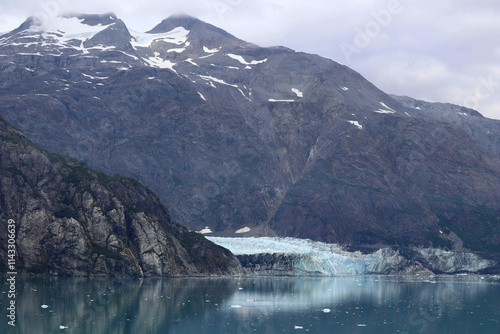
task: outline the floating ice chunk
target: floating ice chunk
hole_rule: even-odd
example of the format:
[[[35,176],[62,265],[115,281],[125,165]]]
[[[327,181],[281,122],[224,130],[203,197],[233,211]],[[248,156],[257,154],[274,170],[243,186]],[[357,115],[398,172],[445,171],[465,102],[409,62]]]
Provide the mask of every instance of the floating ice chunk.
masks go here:
[[[70,327],[66,326],[60,325],[59,328],[60,329],[66,329]]]
[[[241,234],[250,232],[252,230],[248,227],[243,227],[245,228],[240,229],[235,232],[237,234]]]
[[[242,308],[242,306],[240,305],[231,305],[231,308]]]
[[[368,325],[364,324],[357,324],[358,327],[365,327]]]
[[[227,54],[227,56],[240,62],[241,64],[246,65],[255,65],[263,63],[267,61],[269,59],[259,60],[261,61],[253,60],[251,62],[247,62],[242,56],[238,55],[231,54]]]
[[[292,88],[292,91],[298,96],[296,97],[302,98],[303,96],[303,92],[302,92],[296,88]]]
[[[343,91],[347,91],[350,89],[347,87],[340,87]]]
[[[294,328],[296,330],[303,329],[303,326],[299,326],[295,325]]]
[[[43,304],[45,305],[41,305],[41,308],[45,309],[49,307],[50,306]]]
[[[360,129],[364,128],[362,127],[364,126],[360,125],[358,121],[347,121],[350,123],[356,126]]]
[[[325,313],[330,313],[331,311],[331,309],[326,308],[321,311]]]

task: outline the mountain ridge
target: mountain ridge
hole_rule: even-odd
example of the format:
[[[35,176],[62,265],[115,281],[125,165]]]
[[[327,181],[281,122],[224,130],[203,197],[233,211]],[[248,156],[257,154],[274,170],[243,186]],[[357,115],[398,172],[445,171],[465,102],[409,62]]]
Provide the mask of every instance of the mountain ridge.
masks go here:
[[[322,241],[364,245],[435,245],[452,249],[457,238],[464,241],[464,247],[479,250],[500,251],[499,219],[500,201],[496,188],[500,187],[498,145],[499,122],[473,117],[462,117],[463,123],[446,122],[435,109],[427,115],[410,102],[386,94],[351,69],[334,61],[284,48],[267,48],[214,36],[204,23],[172,27],[186,18],[173,18],[153,33],[131,33],[127,30],[96,29],[74,21],[81,34],[42,35],[32,36],[26,31],[0,37],[1,115],[20,128],[37,144],[54,151],[68,154],[103,172],[134,177],[153,189],[169,207],[175,220],[195,230],[208,228],[217,234],[235,235],[235,231],[248,227],[247,235],[277,235],[309,238]],[[194,34],[197,25],[205,28]]]

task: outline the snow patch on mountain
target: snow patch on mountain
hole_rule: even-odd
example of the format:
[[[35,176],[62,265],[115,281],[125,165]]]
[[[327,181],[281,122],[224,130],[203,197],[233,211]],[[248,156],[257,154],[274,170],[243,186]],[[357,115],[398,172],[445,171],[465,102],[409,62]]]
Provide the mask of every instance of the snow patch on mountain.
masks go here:
[[[157,42],[164,42],[179,45],[186,44],[188,36],[190,31],[185,29],[184,27],[177,27],[170,31],[165,33],[161,33],[153,34],[147,33],[131,32],[133,38],[131,43],[134,48],[140,47],[144,48],[151,47],[152,43]]]
[[[268,59],[260,60],[261,61],[253,60],[251,62],[247,62],[243,57],[243,56],[232,54],[227,54],[227,56],[240,62],[241,64],[246,65],[254,65],[261,64],[267,62]]]
[[[0,39],[0,45],[4,45],[21,46],[25,48],[39,47],[43,48],[45,56],[51,55],[58,56],[62,54],[48,54],[47,51],[54,51],[50,47],[54,48],[59,51],[59,49],[74,49],[84,53],[88,53],[90,49],[107,51],[116,47],[112,46],[99,45],[86,49],[83,43],[92,38],[97,34],[115,24],[114,22],[107,25],[97,24],[99,25],[90,25],[83,23],[84,19],[80,19],[75,17],[57,17],[46,21],[42,25],[38,24],[33,24],[26,30],[13,35],[4,37]],[[42,55],[40,54],[31,52],[30,55]],[[11,41],[16,39],[16,43]]]
[[[85,77],[87,77],[91,79],[104,80],[110,78],[108,77],[99,77],[86,74],[82,72],[81,74]]]
[[[225,82],[224,80],[212,77],[212,76],[199,75],[200,78],[207,81],[214,82],[225,85],[237,88],[239,87],[237,85],[233,85]]]
[[[237,234],[241,234],[250,232],[252,230],[248,227],[243,227],[245,228],[240,229],[234,232]]]
[[[386,105],[385,103],[381,102],[379,103],[386,109],[381,109],[375,110],[376,113],[387,114],[392,114],[396,112],[396,111]]]
[[[276,103],[277,102],[295,102],[295,100],[287,99],[269,99],[268,102]]]
[[[216,53],[221,49],[219,48],[211,49],[205,46],[203,46],[203,51],[206,53]]]
[[[213,233],[211,229],[209,227],[205,227],[205,228],[199,231],[198,232],[198,233],[203,234],[208,234]]]
[[[199,67],[199,65],[192,60],[194,59],[189,58],[185,60],[187,62],[195,66]]]
[[[93,26],[82,23],[85,20],[74,17],[67,18],[63,17],[56,17],[49,20],[45,21],[43,25],[32,25],[28,30],[28,32],[43,32],[43,38],[53,38],[59,40],[62,44],[70,40],[75,39],[81,40],[82,42],[88,40],[114,23],[107,25],[102,25],[100,24]]]
[[[292,88],[292,92],[293,92],[298,96],[296,97],[303,98],[303,91],[302,93],[299,89],[295,88]]]
[[[364,128],[362,127],[364,126],[360,125],[358,121],[347,121],[350,123],[354,125],[360,129]]]
[[[173,67],[177,64],[167,60],[163,59],[159,57],[150,57],[144,60],[149,66],[159,68],[164,68],[169,69],[177,73]]]

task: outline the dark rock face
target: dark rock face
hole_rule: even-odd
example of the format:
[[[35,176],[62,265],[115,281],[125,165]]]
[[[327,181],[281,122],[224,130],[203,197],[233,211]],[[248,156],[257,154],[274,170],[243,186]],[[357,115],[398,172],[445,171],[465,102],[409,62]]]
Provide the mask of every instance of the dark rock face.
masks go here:
[[[496,157],[500,159],[500,121],[485,118],[475,110],[468,108],[446,103],[432,103],[402,96],[395,96],[391,96],[412,110],[408,111],[413,116],[450,124],[465,131],[472,139],[486,148]]]
[[[213,244],[197,233],[191,232],[173,222],[169,214],[157,196],[134,180],[123,177],[110,177],[90,169],[76,160],[40,149],[26,139],[24,135],[0,119],[0,269],[4,274],[7,270],[7,221],[12,218],[16,222],[17,262],[17,271],[21,273],[79,276],[147,276],[222,275],[239,273],[239,261],[228,251]]]
[[[254,254],[252,255],[238,255],[237,257],[245,270],[247,275],[283,276],[292,276],[299,275],[312,276],[316,273],[302,272],[297,272],[295,264],[298,256],[281,254]]]
[[[28,22],[13,32],[0,37],[0,114],[27,134],[37,145],[74,157],[103,172],[136,178],[149,187],[170,207],[173,219],[197,231],[207,226],[216,233],[231,234],[247,225],[255,235],[279,235],[358,245],[415,245],[500,252],[500,169],[498,121],[484,119],[474,111],[457,123],[430,108],[427,114],[411,101],[388,96],[351,69],[330,60],[281,47],[263,48],[243,41],[215,27],[190,17],[177,16],[165,20],[147,34],[131,34],[121,20],[111,17],[73,19],[86,34],[77,35],[59,30],[45,31]]]

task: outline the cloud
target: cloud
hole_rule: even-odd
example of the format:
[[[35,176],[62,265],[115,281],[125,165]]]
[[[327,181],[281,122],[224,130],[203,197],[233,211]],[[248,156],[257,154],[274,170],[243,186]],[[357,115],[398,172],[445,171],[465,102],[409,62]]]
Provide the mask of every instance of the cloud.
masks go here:
[[[74,11],[89,13],[115,12],[132,30],[145,31],[150,29],[166,17],[181,12],[192,15],[220,27],[241,38],[263,46],[282,45],[301,51],[318,54],[346,64],[359,72],[384,91],[435,101],[463,104],[466,98],[474,95],[481,80],[491,76],[495,82],[500,82],[499,64],[500,44],[497,37],[500,33],[500,2],[496,0],[372,0],[352,0],[348,2],[316,0],[168,0],[144,0],[140,1],[118,0],[2,0],[0,4],[0,31],[12,30],[24,21],[27,16],[38,14],[47,15]],[[500,86],[494,92],[477,104],[480,112],[489,117],[500,119]],[[361,47],[347,59],[341,45],[355,45],[356,38],[367,31],[370,35],[368,44]],[[379,15],[389,10],[395,3],[403,9],[385,22]]]

